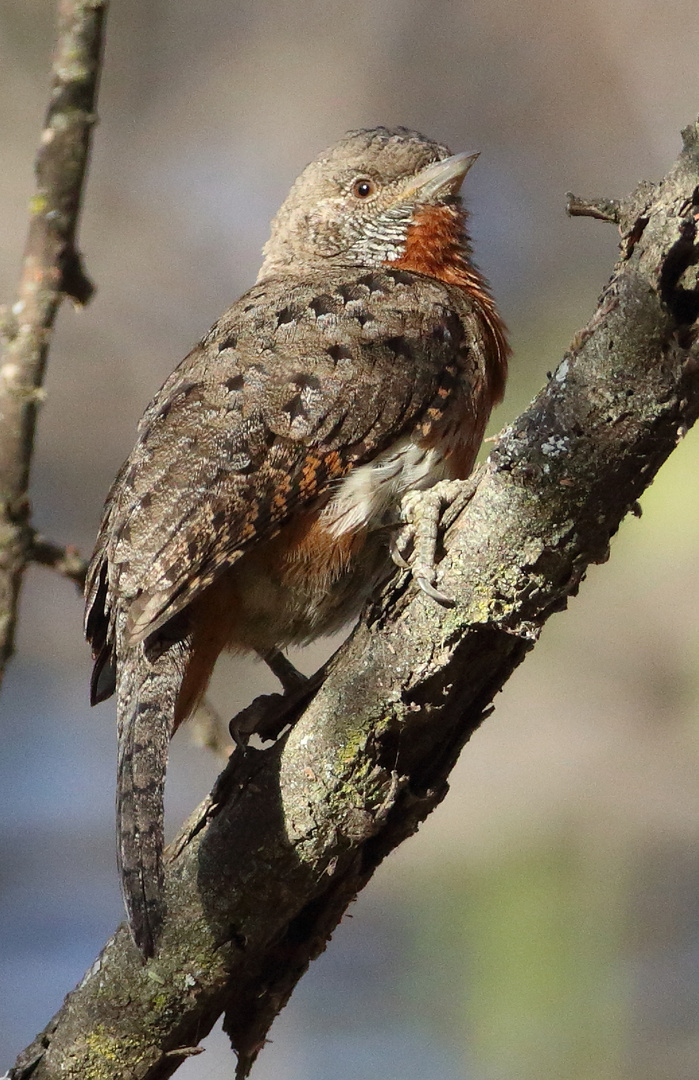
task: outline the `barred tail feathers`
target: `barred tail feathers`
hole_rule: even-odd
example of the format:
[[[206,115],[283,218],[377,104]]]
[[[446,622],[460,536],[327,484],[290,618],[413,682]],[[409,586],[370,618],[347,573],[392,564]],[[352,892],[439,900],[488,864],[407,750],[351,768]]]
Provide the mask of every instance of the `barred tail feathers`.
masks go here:
[[[134,645],[127,649],[118,666],[117,705],[118,728],[117,815],[117,854],[126,909],[135,942],[146,957],[154,955],[165,911],[163,898],[164,788],[169,742],[175,727],[175,711],[186,660],[187,642],[179,641],[171,644],[156,658],[147,657],[143,644]]]

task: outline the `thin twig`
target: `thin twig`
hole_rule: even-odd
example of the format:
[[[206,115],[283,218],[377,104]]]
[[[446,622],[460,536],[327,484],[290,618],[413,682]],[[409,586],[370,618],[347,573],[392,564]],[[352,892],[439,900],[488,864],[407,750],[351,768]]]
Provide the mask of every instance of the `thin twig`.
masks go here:
[[[621,216],[621,204],[618,200],[599,198],[585,198],[575,195],[571,192],[566,192],[566,211],[569,216],[590,217],[616,224],[620,224]]]
[[[85,275],[76,246],[76,233],[94,123],[108,0],[58,0],[58,41],[53,65],[51,95],[36,161],[36,191],[30,201],[30,221],[16,303],[0,318],[0,332],[6,341],[0,373],[0,614],[0,679],[13,648],[19,594],[23,572],[32,552],[34,539],[29,520],[28,490],[37,412],[45,396],[42,388],[52,329],[61,300],[68,295],[78,304],[86,304],[94,289]]]
[[[51,569],[74,582],[82,594],[84,588],[88,563],[73,546],[69,545],[64,546],[58,545],[39,536],[35,536],[29,555],[32,561]]]

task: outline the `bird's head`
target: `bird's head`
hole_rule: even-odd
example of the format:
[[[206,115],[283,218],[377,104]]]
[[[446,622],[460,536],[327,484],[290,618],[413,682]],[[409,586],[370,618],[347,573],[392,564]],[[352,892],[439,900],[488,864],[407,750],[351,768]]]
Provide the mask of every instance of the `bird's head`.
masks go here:
[[[465,176],[478,154],[451,154],[446,147],[405,128],[351,131],[309,165],[294,183],[290,193],[272,223],[271,235],[264,249],[265,258],[258,280],[280,273],[301,273],[324,267],[375,267],[392,264],[428,273],[443,260],[468,254],[463,212],[459,191]]]

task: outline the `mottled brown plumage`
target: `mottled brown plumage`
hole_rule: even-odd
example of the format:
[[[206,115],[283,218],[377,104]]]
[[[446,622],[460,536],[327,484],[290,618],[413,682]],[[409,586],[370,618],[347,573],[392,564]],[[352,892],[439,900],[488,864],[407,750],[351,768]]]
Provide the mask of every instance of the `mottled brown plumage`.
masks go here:
[[[168,739],[202,696],[217,657],[223,648],[264,654],[332,632],[353,617],[391,566],[386,524],[396,519],[404,494],[448,478],[466,478],[472,467],[492,405],[502,396],[508,351],[503,328],[484,280],[473,267],[458,189],[471,161],[411,131],[379,129],[351,133],[305,169],[274,221],[258,282],[220,320],[172,374],[144,413],[135,447],[108,497],[87,587],[87,634],[95,653],[94,701],[116,690],[119,734],[118,847],[127,908],[136,941],[147,955],[154,951],[161,921],[163,789]]]

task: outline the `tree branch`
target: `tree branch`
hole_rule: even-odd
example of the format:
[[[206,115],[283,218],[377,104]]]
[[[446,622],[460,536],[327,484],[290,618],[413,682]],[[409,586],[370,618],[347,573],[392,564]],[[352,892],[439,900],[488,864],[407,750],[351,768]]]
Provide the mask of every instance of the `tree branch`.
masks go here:
[[[621,206],[617,200],[601,198],[586,198],[575,195],[571,192],[566,192],[566,213],[572,217],[578,216],[590,217],[619,225]]]
[[[87,169],[101,62],[107,0],[59,0],[59,39],[54,60],[51,96],[36,162],[37,191],[30,201],[30,224],[24,255],[17,301],[0,319],[0,335],[6,340],[0,375],[0,619],[0,679],[12,653],[18,600],[24,569],[33,555],[33,536],[29,520],[28,488],[37,411],[44,398],[42,386],[53,324],[64,294],[79,304],[87,303],[94,289],[84,273],[75,243],[82,191]]]
[[[160,1079],[170,1076],[221,1014],[239,1058],[237,1077],[245,1077],[272,1023],[309,963],[323,948],[347,905],[389,852],[415,829],[446,794],[449,773],[466,741],[490,710],[493,697],[536,642],[544,622],[576,592],[590,563],[606,561],[610,537],[699,413],[699,354],[696,343],[699,194],[699,125],[684,131],[684,151],[667,177],[655,187],[644,185],[619,207],[623,252],[592,320],[577,336],[547,386],[524,413],[499,436],[472,502],[449,529],[439,586],[459,603],[444,611],[414,588],[405,574],[395,578],[367,612],[351,637],[326,666],[325,682],[290,732],[266,752],[235,753],[213,791],[170,848],[166,897],[169,913],[159,956],[144,965],[123,925],[49,1026],[21,1056],[11,1074],[13,1080]]]
[[[29,553],[30,558],[35,562],[52,570],[74,582],[82,595],[84,589],[88,565],[87,561],[81,556],[76,548],[70,545],[62,546],[35,535],[33,539]]]

